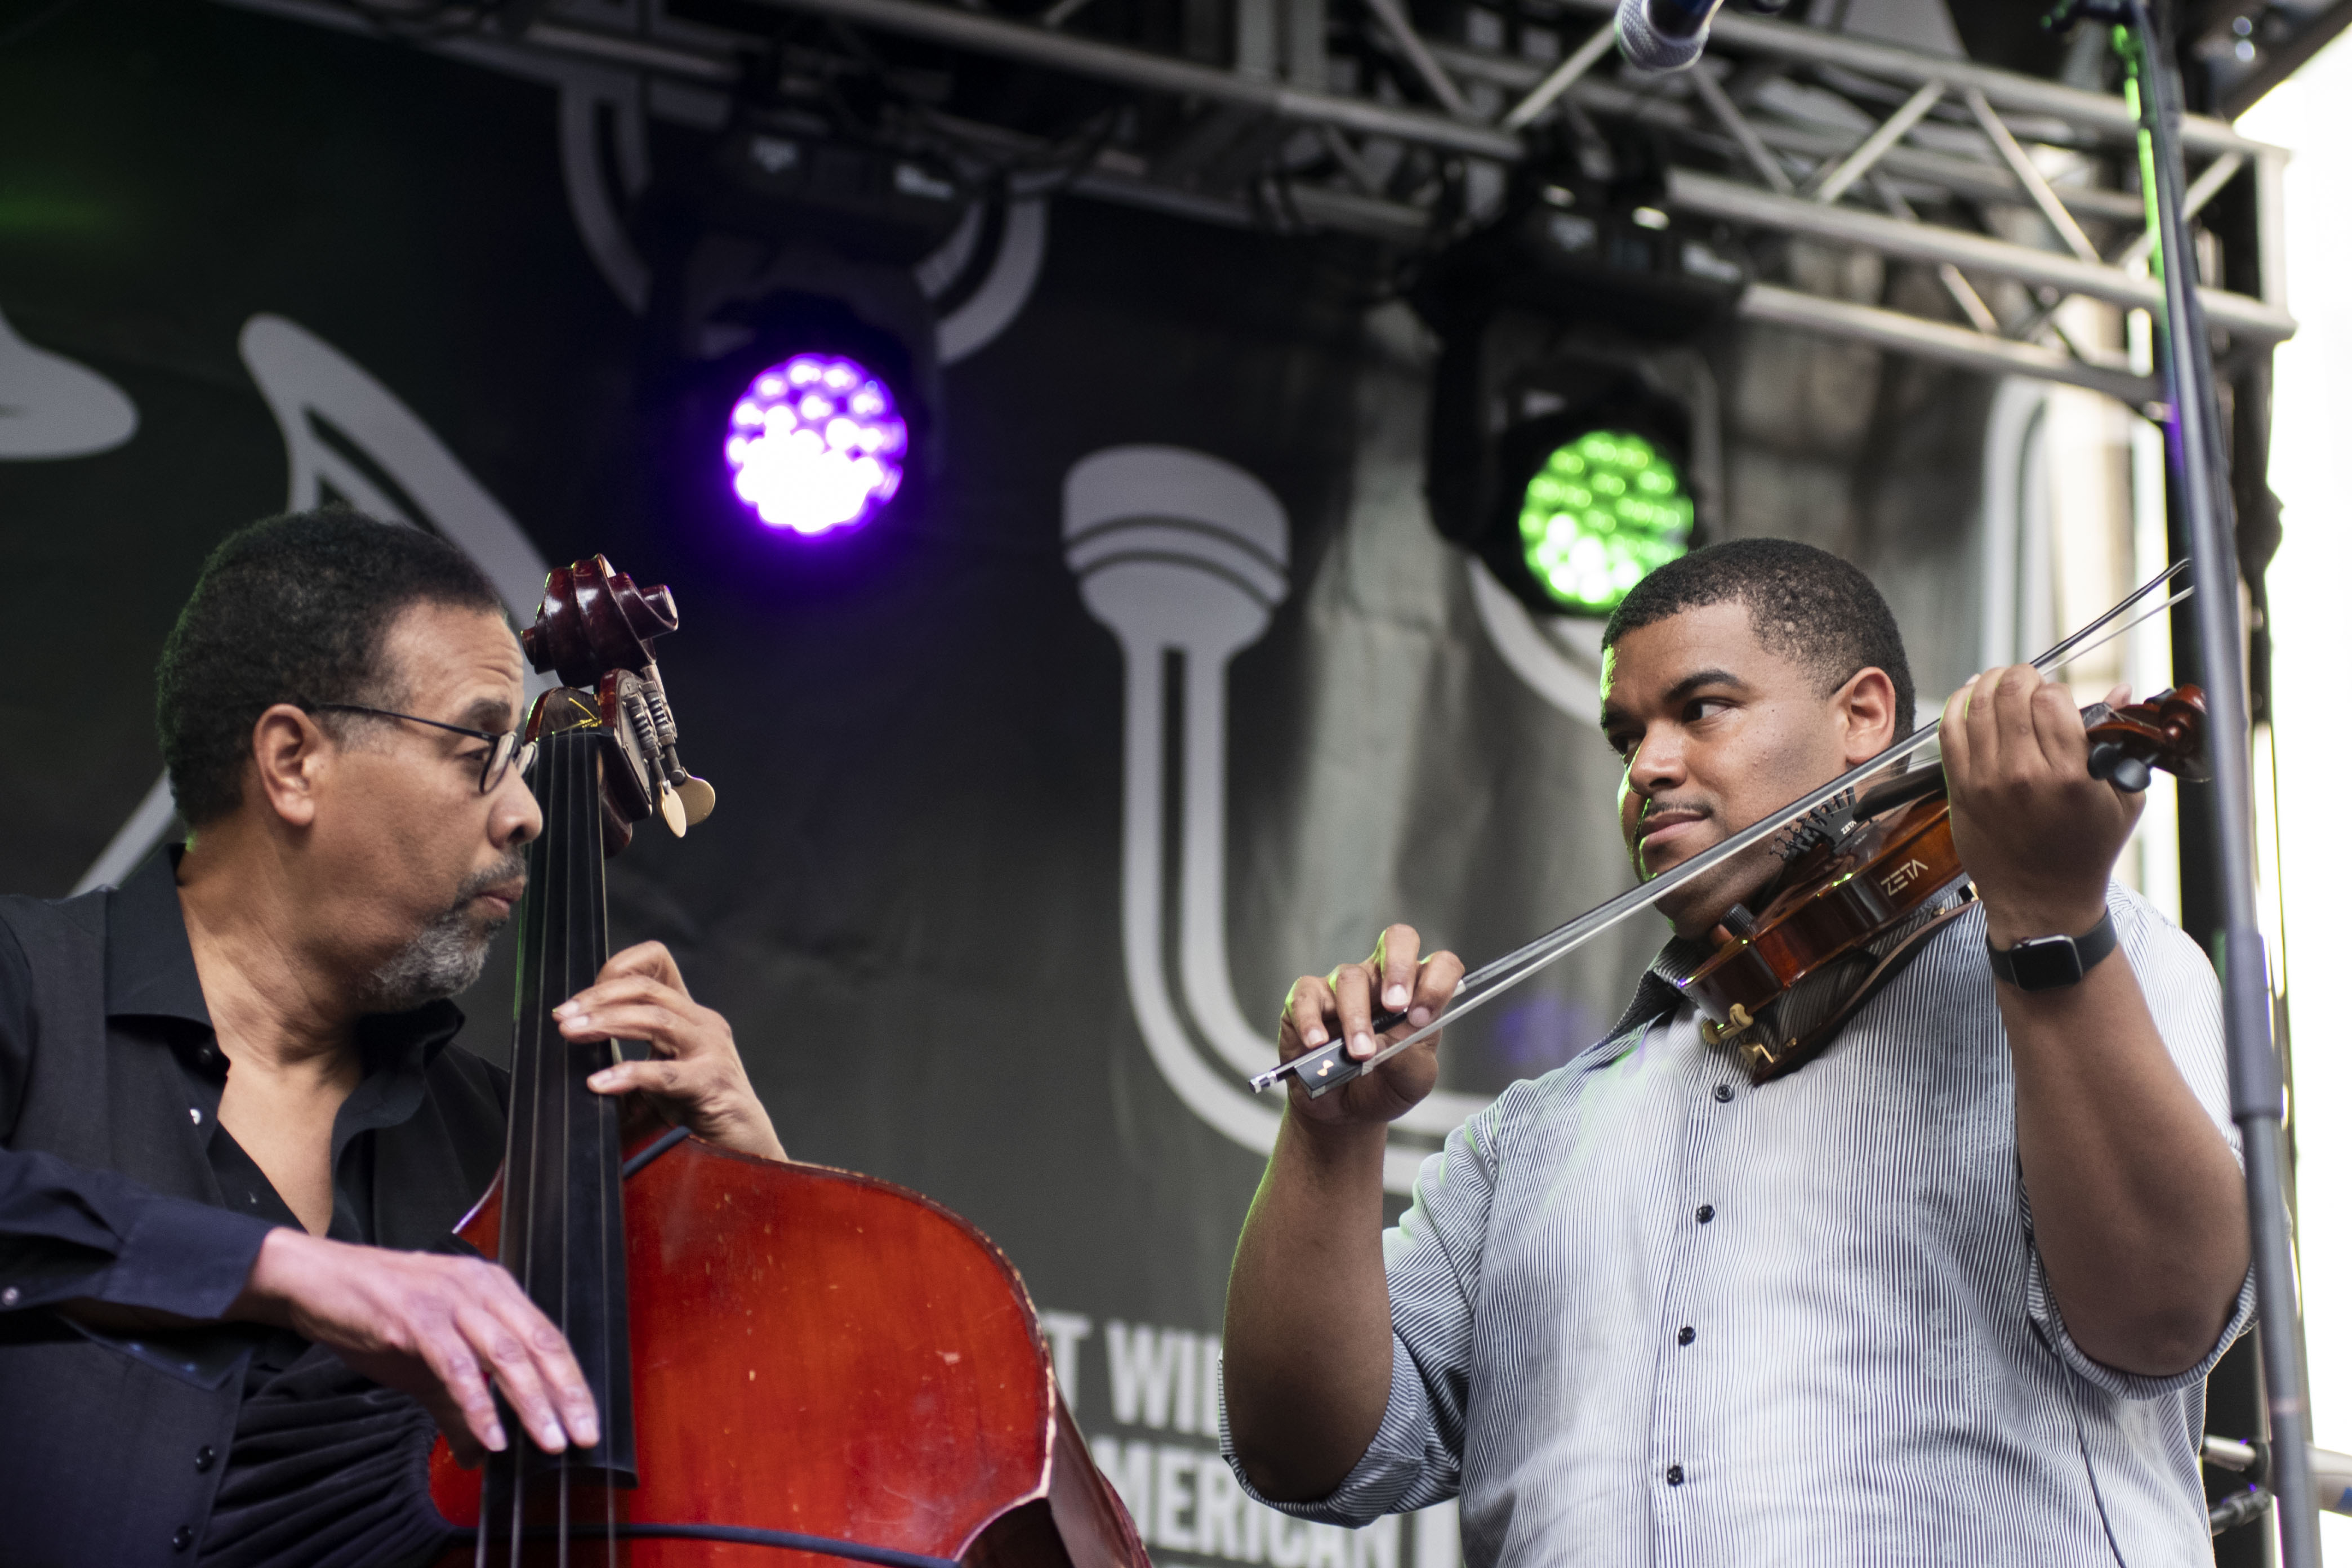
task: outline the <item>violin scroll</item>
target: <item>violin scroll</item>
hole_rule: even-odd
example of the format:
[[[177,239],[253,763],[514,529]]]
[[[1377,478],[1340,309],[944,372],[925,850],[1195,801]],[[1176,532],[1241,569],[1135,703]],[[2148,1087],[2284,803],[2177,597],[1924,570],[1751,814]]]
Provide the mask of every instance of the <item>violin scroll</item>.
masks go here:
[[[2087,765],[2091,774],[2133,795],[2147,789],[2157,768],[2196,783],[2210,776],[2205,757],[2206,711],[2203,692],[2195,685],[2186,685],[2116,710],[2098,703],[2084,713],[2091,746]]]

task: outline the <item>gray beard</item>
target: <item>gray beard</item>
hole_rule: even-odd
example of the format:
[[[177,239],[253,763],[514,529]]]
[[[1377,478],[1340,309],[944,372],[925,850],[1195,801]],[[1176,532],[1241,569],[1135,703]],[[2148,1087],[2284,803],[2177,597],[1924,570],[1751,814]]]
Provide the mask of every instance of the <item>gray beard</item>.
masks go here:
[[[367,977],[362,995],[364,1011],[379,1013],[406,1012],[434,1000],[453,996],[471,987],[485,967],[491,941],[504,921],[478,925],[466,911],[473,900],[490,888],[514,879],[523,873],[523,857],[517,851],[506,861],[468,879],[451,908],[427,923],[397,952]]]

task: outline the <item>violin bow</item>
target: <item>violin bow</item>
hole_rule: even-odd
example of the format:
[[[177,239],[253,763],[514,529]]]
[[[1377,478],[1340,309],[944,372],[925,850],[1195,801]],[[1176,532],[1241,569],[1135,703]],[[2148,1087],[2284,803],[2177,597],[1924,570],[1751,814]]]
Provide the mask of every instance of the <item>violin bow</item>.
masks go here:
[[[1426,1024],[1360,1062],[1348,1058],[1343,1037],[1253,1077],[1249,1085],[1257,1093],[1293,1078],[1304,1082],[1315,1099],[1421,1042],[1504,994],[1593,938],[1654,903],[1680,886],[1752,847],[1874,774],[1907,759],[1937,740],[1940,721],[1930,721],[1885,751],[1664,873],[1625,891],[1465,976],[1447,1005]],[[2186,568],[2186,561],[2172,563],[2086,625],[2031,662],[2047,674],[2188,598],[2194,587],[2183,588],[2119,626],[2114,624]],[[1405,1015],[1381,1011],[1374,1019],[1375,1030],[1393,1027]]]

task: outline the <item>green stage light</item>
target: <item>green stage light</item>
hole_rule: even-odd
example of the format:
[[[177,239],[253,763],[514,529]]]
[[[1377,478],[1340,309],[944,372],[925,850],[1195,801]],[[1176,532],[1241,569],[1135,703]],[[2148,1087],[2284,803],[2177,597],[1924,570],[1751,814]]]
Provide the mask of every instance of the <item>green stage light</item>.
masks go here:
[[[1564,608],[1592,613],[1608,612],[1649,572],[1686,552],[1694,521],[1694,508],[1676,467],[1645,438],[1621,431],[1593,430],[1557,447],[1528,483],[1518,521],[1526,565],[1544,592]]]

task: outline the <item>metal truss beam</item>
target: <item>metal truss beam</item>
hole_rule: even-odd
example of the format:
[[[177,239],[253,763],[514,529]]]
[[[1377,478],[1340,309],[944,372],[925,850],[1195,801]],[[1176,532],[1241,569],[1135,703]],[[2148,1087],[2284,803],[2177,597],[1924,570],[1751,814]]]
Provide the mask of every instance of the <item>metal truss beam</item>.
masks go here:
[[[1963,60],[1942,58],[1808,26],[1740,15],[1726,9],[1715,17],[1708,46],[1738,54],[1813,66],[1833,66],[1885,80],[1916,86],[1936,81],[1956,94],[1974,87],[1998,110],[2046,117],[2096,132],[2110,143],[2127,144],[2136,141],[2138,122],[2122,99]],[[2192,154],[2215,155],[2228,152],[2252,154],[2275,151],[2240,135],[2225,122],[2208,116],[2184,115],[2181,138]],[[1616,0],[1558,0],[1563,10],[1597,16],[1614,15]]]
[[[1906,179],[1970,198],[2023,205],[2031,199],[2005,165],[1915,146],[1898,145],[1886,150],[1878,165]],[[1679,83],[1674,80],[1639,89],[1588,76],[1575,84],[1569,96],[1594,114],[1630,119],[1675,134],[1702,134],[1706,128],[1688,102],[1671,95]],[[1866,140],[1866,133],[1749,118],[1748,122],[1764,146],[1813,162],[1848,157]],[[1544,71],[1539,61],[1433,43],[1433,54],[1458,76],[1520,90],[1538,81]],[[2136,194],[2070,184],[2052,187],[2062,203],[2083,216],[2139,225],[2145,207]],[[1709,94],[1698,85],[1705,66],[1685,78],[1703,106]]]
[[[1509,163],[1525,155],[1521,138],[1478,123],[1374,100],[1296,88],[1281,82],[919,0],[757,0],[772,8],[801,11],[1146,90],[1207,99],[1304,124],[1322,124]]]
[[[2133,310],[2155,307],[2160,288],[2144,276],[2143,205],[2137,192],[2095,182],[2127,167],[2137,123],[2120,99],[1803,26],[1727,14],[1718,16],[1709,64],[1674,79],[1607,72],[1614,0],[1563,0],[1565,58],[1534,58],[1415,32],[1399,0],[1368,0],[1369,13],[1320,25],[1352,30],[1358,57],[1439,99],[1446,111],[1326,86],[1319,38],[1310,62],[1258,49],[1231,69],[1004,17],[967,0],[754,0],[770,10],[814,16],[1176,100],[1222,121],[1236,152],[1191,170],[1160,141],[1115,141],[1059,178],[1071,192],[1224,226],[1326,228],[1405,246],[1427,243],[1438,182],[1423,163],[1412,195],[1392,179],[1401,146],[1494,168],[1528,156],[1528,131],[1559,114],[1589,146],[1596,121],[1633,121],[1658,132],[1703,167],[1669,166],[1664,205],[1687,219],[1811,239],[1932,265],[1971,327],[1762,283],[1750,284],[1738,309],[1742,318],[1827,333],[1994,374],[2021,374],[2095,389],[2137,405],[2159,395],[2153,381],[2051,332],[2057,302],[2078,294]],[[668,16],[665,0],[639,0],[625,21],[595,0],[547,0],[518,35],[477,28],[422,46],[472,64],[536,77],[592,67],[640,73],[649,109],[708,128],[746,71],[745,32]],[[2259,345],[2293,333],[2273,243],[2282,152],[2242,138],[2220,121],[2190,116],[2184,139],[2203,165],[2191,201],[2251,178],[2261,222],[2263,300],[2210,288],[2202,293],[2211,324]],[[1836,94],[1868,116],[1857,129],[1801,116],[1754,90],[1759,71]],[[972,146],[1033,158],[1056,150],[1034,135],[929,110],[929,121]],[[333,0],[222,0],[226,3],[350,32],[368,26]],[[2003,330],[1971,279],[2010,279],[2039,295],[2041,308]],[[2063,147],[2090,160],[2060,179],[2027,142]],[[2048,246],[2016,242],[2016,222],[2048,226]],[[1952,225],[1974,207],[1995,234]],[[1706,73],[1745,57],[1747,64],[1727,81]]]
[[[2104,392],[2136,408],[2161,398],[2161,384],[2154,378],[2085,363],[2057,349],[2017,342],[1874,306],[1827,298],[1768,284],[1751,284],[1741,297],[1738,312],[1743,320],[1796,327],[1951,363],[1993,375],[2021,374]]]
[[[1951,228],[1906,221],[1853,208],[1783,196],[1711,175],[1678,169],[1669,172],[1668,206],[1700,216],[1822,239],[1927,262],[1945,263],[2099,299],[2130,309],[2157,310],[2162,306],[2161,284],[2117,268]],[[2200,291],[2211,324],[2273,342],[2293,334],[2296,323],[2286,312],[2246,296],[2209,288]]]

